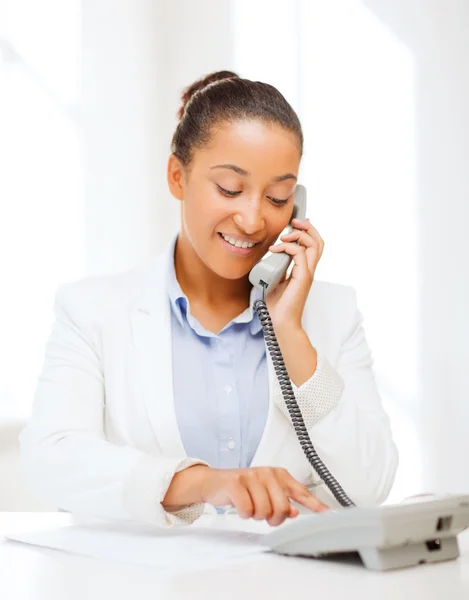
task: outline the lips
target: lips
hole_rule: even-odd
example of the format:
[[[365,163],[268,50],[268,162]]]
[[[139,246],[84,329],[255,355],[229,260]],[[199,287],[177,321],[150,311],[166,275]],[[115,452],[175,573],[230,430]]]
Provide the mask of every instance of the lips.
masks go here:
[[[225,248],[230,254],[240,256],[247,256],[251,254],[255,249],[258,244],[250,242],[248,246],[247,240],[236,240],[235,238],[231,238],[231,236],[227,236],[224,234],[219,233],[219,238],[221,242]],[[228,240],[231,239],[235,241],[235,244]]]
[[[235,237],[224,233],[220,233],[221,237],[227,242],[233,246],[235,246],[238,248],[251,248],[256,245],[256,242],[249,240],[244,239]]]
[[[235,247],[245,249],[254,247],[258,242],[253,241],[245,238],[241,238],[222,233],[220,232],[219,234],[226,242]]]

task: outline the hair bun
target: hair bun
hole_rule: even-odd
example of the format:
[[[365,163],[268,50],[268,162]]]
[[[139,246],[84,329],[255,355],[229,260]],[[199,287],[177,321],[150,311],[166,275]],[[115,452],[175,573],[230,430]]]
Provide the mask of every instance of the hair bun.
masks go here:
[[[196,93],[213,83],[227,79],[236,78],[240,78],[237,74],[231,71],[224,70],[211,73],[199,79],[184,89],[181,98],[181,106],[178,112],[179,119],[181,120],[184,114],[187,103],[192,97]]]

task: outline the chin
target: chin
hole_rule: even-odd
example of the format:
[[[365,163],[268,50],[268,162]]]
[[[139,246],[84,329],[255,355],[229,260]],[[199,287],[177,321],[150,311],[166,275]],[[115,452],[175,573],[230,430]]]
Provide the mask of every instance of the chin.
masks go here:
[[[217,272],[219,276],[225,279],[233,281],[243,279],[247,277],[250,271],[251,270],[239,272],[241,271],[238,271],[221,270]]]
[[[215,273],[222,278],[230,280],[238,280],[247,277],[251,269],[255,263],[253,265],[247,268],[246,267],[242,268],[234,268],[227,265],[209,265],[211,270]]]

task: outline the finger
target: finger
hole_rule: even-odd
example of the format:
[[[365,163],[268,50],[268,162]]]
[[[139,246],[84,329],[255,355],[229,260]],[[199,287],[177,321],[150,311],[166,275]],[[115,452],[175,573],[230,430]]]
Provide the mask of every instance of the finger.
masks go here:
[[[306,231],[296,230],[288,234],[283,235],[280,239],[284,242],[291,242],[295,241],[300,244],[307,248],[315,247],[319,247],[319,244],[317,240],[309,235]]]
[[[238,483],[229,494],[229,497],[239,516],[244,519],[251,518],[254,512],[254,508],[251,497],[246,487]]]
[[[329,510],[329,508],[310,493],[308,489],[292,477],[290,476],[290,478],[288,482],[286,491],[290,498],[314,512],[323,512]]]
[[[295,241],[299,244],[304,246],[307,251],[306,256],[309,270],[313,276],[317,265],[317,264],[322,255],[324,246],[324,242],[316,236],[312,237],[309,232],[304,231],[296,230],[281,237],[282,242],[291,242]]]
[[[277,253],[284,252],[292,256],[295,264],[298,269],[297,273],[291,273],[295,277],[299,275],[298,271],[302,274],[306,275],[311,276],[311,272],[309,268],[307,260],[306,253],[304,246],[294,243],[283,243],[270,247],[269,250],[273,253]]]
[[[329,507],[321,502],[306,489],[302,490],[296,488],[292,488],[290,492],[290,497],[297,502],[310,510],[314,512],[324,512],[329,510]]]
[[[299,515],[299,511],[297,507],[291,504],[290,505],[290,514],[289,518],[294,518],[298,516]]]
[[[269,520],[273,514],[273,510],[269,494],[263,482],[259,480],[257,474],[253,473],[246,482],[247,488],[250,495],[253,506],[253,513],[252,517],[256,520],[262,520],[264,519]]]
[[[294,500],[298,503],[315,512],[323,512],[329,510],[329,508],[310,493],[308,489],[294,478],[286,469],[279,469],[276,474],[279,483],[288,497]]]
[[[299,221],[297,222],[295,218],[292,222],[293,226],[298,229],[304,229],[311,238],[316,239],[321,251],[321,255],[324,248],[324,241],[316,228],[310,223],[309,218],[304,221]],[[306,222],[307,226],[305,227]]]
[[[309,218],[302,220],[294,218],[293,220],[292,218],[291,224],[294,228],[307,230],[310,226],[310,222]]]
[[[293,257],[297,255],[304,254],[305,250],[305,247],[296,243],[292,242],[283,242],[278,244],[270,246],[268,250],[274,253],[285,252]]]
[[[269,480],[267,487],[272,507],[272,517],[266,521],[272,526],[276,526],[279,525],[285,521],[285,519],[297,516],[299,512],[298,509],[291,504],[287,495],[277,479],[274,477]]]

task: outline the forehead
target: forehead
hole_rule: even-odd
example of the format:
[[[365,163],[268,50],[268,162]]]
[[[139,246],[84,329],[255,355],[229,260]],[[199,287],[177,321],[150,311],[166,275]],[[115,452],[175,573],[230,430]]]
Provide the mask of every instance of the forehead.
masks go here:
[[[285,172],[298,173],[301,158],[299,144],[295,134],[276,124],[265,123],[259,120],[244,120],[231,123],[224,123],[213,128],[211,138],[205,146],[194,153],[193,158],[201,167],[211,166],[218,163],[226,163],[235,164],[253,173],[258,172],[272,173],[274,175],[280,175]]]

